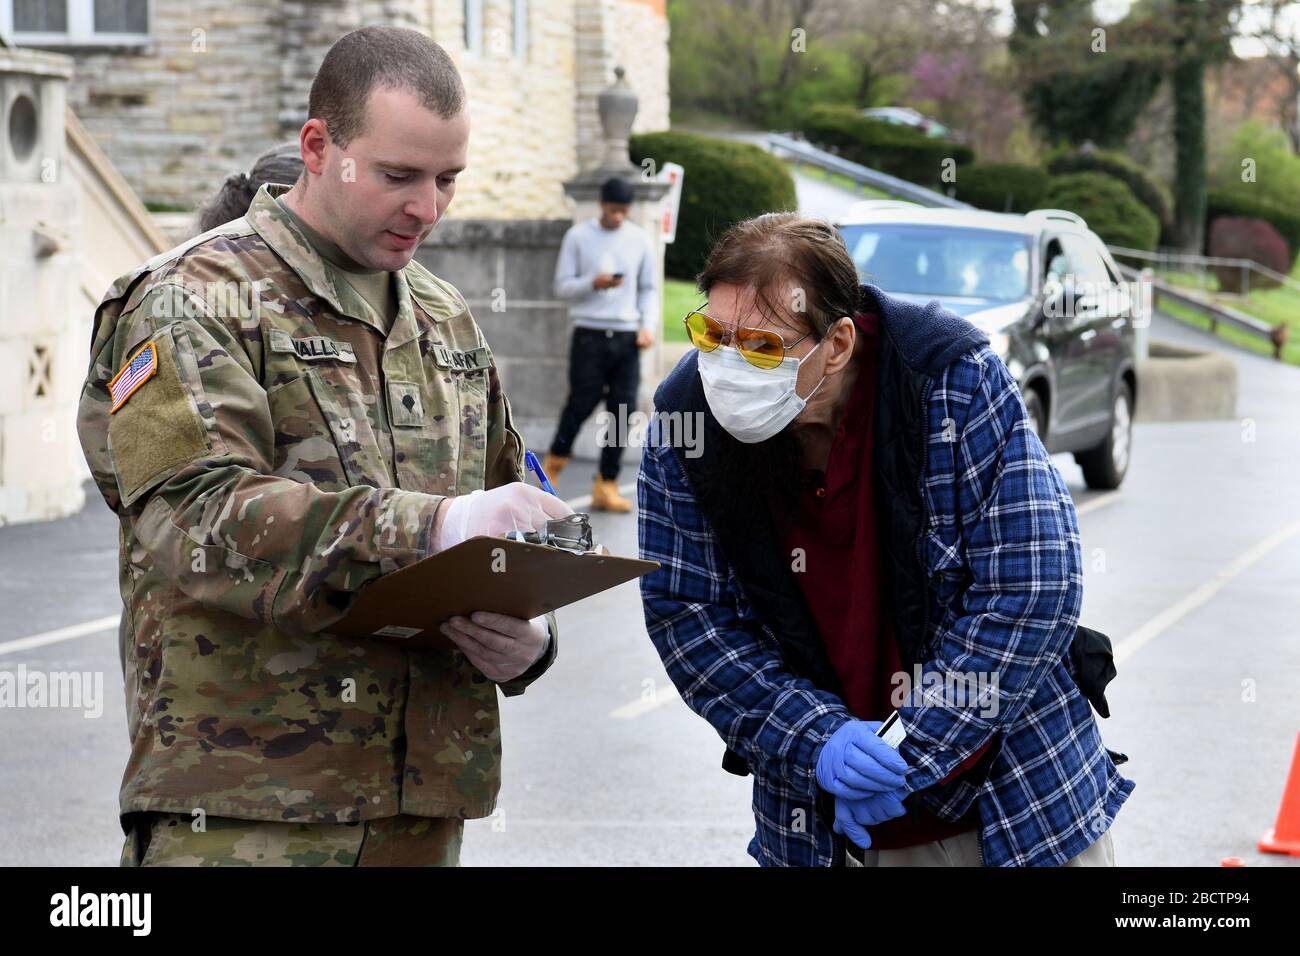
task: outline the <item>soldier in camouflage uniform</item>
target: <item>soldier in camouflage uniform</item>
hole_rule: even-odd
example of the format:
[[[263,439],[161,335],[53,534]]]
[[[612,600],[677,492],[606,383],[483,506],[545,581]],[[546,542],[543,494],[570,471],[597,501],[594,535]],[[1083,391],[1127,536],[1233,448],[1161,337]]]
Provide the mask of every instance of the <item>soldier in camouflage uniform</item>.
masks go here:
[[[262,186],[246,216],[192,239],[115,282],[98,309],[77,427],[95,482],[120,521],[120,587],[125,609],[120,635],[132,751],[120,794],[125,864],[457,863],[463,819],[490,815],[498,793],[501,755],[497,692],[516,696],[555,659],[554,620],[523,622],[497,614],[452,621],[447,650],[425,651],[329,633],[362,586],[462,538],[569,513],[564,504],[523,483],[523,448],[489,348],[458,291],[411,259],[418,242],[401,240],[411,229],[426,235],[451,198],[440,169],[408,186],[331,183],[328,171],[341,148],[316,118],[303,128],[305,187],[361,218],[382,216],[385,201],[406,226],[395,239],[355,227],[331,237],[363,263],[388,268],[397,307],[390,323],[314,245],[277,200],[289,187]],[[364,146],[409,140],[421,109],[441,137],[412,156],[450,169],[469,134],[462,112],[440,117],[420,90],[386,86],[382,74],[362,88],[367,139],[355,141],[358,181],[373,175]],[[373,28],[348,35],[335,48],[385,63],[446,53],[415,32]],[[402,192],[431,188],[439,197],[424,213]],[[340,53],[333,76],[356,66]],[[434,62],[445,82],[450,59]]]

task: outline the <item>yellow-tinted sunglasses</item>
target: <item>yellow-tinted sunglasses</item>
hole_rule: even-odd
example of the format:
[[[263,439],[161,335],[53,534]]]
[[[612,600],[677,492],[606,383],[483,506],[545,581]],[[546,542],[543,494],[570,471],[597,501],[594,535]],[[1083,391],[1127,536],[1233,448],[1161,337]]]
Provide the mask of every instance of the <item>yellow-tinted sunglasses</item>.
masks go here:
[[[730,343],[754,366],[764,369],[774,368],[782,362],[788,349],[796,345],[812,333],[806,333],[794,342],[787,345],[780,335],[771,330],[740,326],[735,329],[734,336],[732,330],[697,309],[687,314],[684,321],[690,341],[699,350],[708,352]]]

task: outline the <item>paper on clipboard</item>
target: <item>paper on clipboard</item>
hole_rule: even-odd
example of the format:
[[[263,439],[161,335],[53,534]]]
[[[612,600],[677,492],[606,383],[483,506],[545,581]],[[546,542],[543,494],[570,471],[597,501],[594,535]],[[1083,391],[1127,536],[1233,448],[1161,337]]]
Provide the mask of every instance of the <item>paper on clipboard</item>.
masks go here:
[[[364,637],[396,642],[409,647],[454,646],[439,631],[440,625],[453,616],[467,616],[474,611],[493,611],[528,620],[639,577],[659,567],[658,562],[619,557],[598,552],[578,553],[561,548],[481,535],[380,578],[363,588],[343,618],[329,629],[330,633],[351,637]]]

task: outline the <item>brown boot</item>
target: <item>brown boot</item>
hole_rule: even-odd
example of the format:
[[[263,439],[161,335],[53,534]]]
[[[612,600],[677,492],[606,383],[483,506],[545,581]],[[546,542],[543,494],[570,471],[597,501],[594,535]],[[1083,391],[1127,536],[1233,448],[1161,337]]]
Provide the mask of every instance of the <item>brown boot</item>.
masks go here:
[[[615,481],[596,477],[593,488],[591,508],[595,510],[623,513],[629,512],[632,508],[632,503],[620,495]]]
[[[542,468],[548,479],[553,480],[557,478],[569,461],[569,456],[558,456],[551,453],[547,452],[542,463]]]

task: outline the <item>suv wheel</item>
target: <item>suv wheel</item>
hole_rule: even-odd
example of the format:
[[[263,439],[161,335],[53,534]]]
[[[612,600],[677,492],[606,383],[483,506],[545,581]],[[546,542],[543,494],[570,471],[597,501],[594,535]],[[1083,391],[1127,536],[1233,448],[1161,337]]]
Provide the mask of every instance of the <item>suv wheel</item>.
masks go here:
[[[1042,399],[1035,389],[1031,388],[1023,392],[1023,398],[1030,422],[1036,434],[1041,441],[1045,442],[1046,436],[1046,415]]]
[[[1082,469],[1086,484],[1093,489],[1114,489],[1119,487],[1126,474],[1130,459],[1133,403],[1131,386],[1122,380],[1114,398],[1111,428],[1106,438],[1097,447],[1084,452],[1076,453],[1075,458]]]

